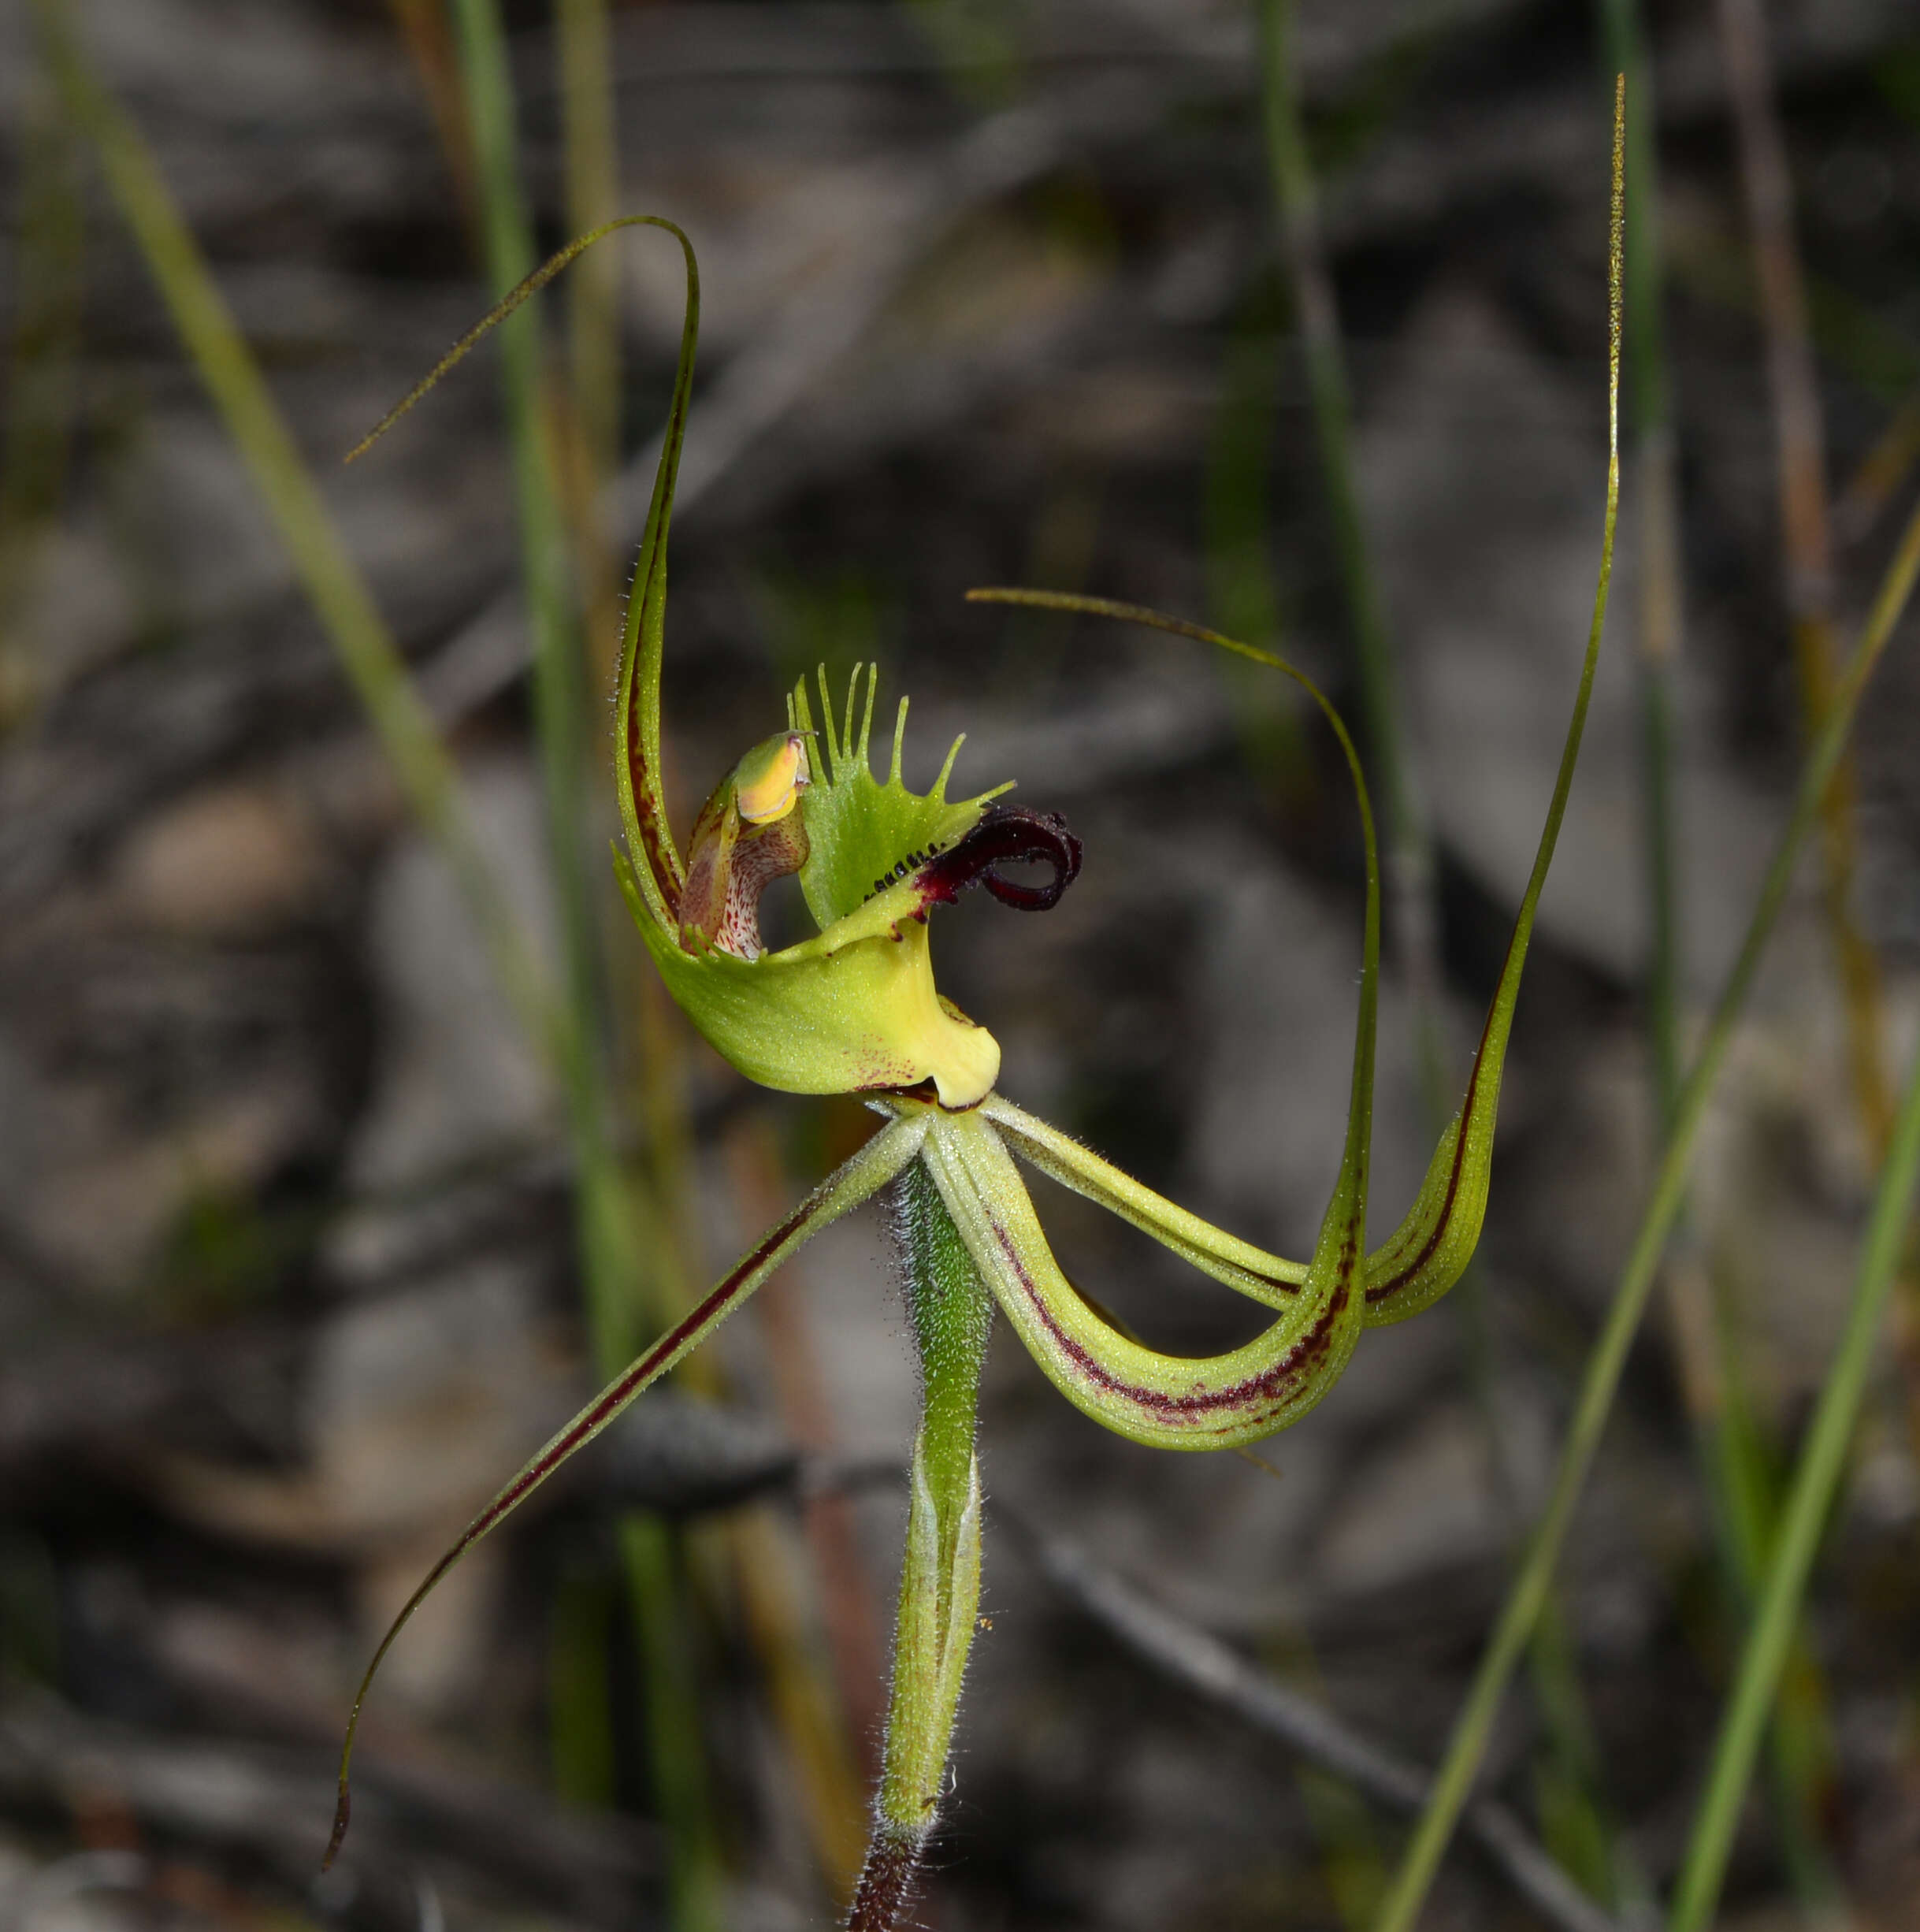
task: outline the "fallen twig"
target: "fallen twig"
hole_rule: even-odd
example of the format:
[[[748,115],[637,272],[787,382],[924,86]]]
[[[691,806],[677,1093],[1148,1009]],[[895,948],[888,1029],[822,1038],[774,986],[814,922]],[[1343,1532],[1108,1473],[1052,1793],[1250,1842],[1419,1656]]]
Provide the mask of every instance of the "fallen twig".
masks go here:
[[[1116,1575],[997,1503],[994,1510],[1045,1577],[1132,1654],[1227,1714],[1288,1746],[1397,1812],[1414,1815],[1424,1805],[1432,1776],[1424,1768],[1375,1744],[1317,1702],[1276,1681],[1224,1642],[1151,1600]],[[1562,1932],[1621,1932],[1620,1923],[1579,1889],[1506,1805],[1483,1798],[1467,1809],[1464,1826],[1517,1890]]]

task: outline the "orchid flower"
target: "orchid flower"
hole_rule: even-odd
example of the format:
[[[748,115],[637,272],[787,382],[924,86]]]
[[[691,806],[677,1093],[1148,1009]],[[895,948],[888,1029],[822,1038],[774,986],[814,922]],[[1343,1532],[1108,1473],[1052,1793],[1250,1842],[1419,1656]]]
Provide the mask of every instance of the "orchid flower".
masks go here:
[[[1550,808],[1461,1103],[1402,1221],[1369,1249],[1369,1159],[1380,956],[1380,881],[1372,816],[1361,764],[1342,719],[1311,681],[1276,656],[1160,613],[1096,600],[1014,590],[977,590],[972,597],[1101,614],[1189,637],[1272,667],[1304,686],[1335,734],[1350,775],[1364,836],[1367,877],[1357,1018],[1342,1162],[1310,1256],[1298,1262],[1267,1252],[1183,1209],[998,1094],[999,1045],[935,990],[929,915],[975,883],[1019,910],[1050,908],[1078,873],[1081,848],[1059,818],[1000,803],[1007,785],[956,802],[946,795],[960,740],[927,793],[914,793],[901,777],[908,704],[900,701],[885,780],[871,764],[877,674],[856,667],[837,709],[825,670],[789,693],[781,726],[741,760],[702,808],[684,856],[670,829],[661,786],[659,697],[669,529],[700,317],[697,266],[687,236],[663,218],[636,216],[581,238],[513,292],[400,407],[405,408],[489,326],[602,235],[635,224],[667,229],[685,251],[688,297],[676,381],[627,619],[618,685],[616,775],[626,846],[613,863],[641,939],[693,1025],[738,1070],[760,1084],[796,1094],[860,1093],[885,1124],[733,1267],[691,1313],[643,1353],[522,1466],[434,1566],[384,1637],[361,1685],[347,1734],[332,1855],[347,1826],[347,1763],[362,1702],[380,1662],[418,1604],[462,1555],[731,1315],[803,1243],[889,1188],[923,1376],[887,1736],[872,1839],[848,1924],[871,1930],[897,1922],[938,1818],[958,1694],[976,1622],[982,1520],[975,1421],[980,1364],[996,1309],[1065,1398],[1104,1426],[1150,1446],[1192,1451],[1250,1444],[1302,1419],[1339,1378],[1365,1328],[1403,1321],[1446,1293],[1474,1251],[1487,1206],[1501,1073],[1536,908],[1564,812],[1590,697],[1606,604],[1617,481],[1614,466],[1595,612]],[[1060,1269],[1022,1176],[1022,1162],[1115,1213],[1215,1280],[1274,1311],[1265,1331],[1237,1349],[1201,1359],[1164,1354],[1116,1328]],[[818,934],[776,952],[763,949],[756,915],[765,885],[795,873]],[[1051,867],[1045,884],[1016,883],[997,868],[1023,860]]]

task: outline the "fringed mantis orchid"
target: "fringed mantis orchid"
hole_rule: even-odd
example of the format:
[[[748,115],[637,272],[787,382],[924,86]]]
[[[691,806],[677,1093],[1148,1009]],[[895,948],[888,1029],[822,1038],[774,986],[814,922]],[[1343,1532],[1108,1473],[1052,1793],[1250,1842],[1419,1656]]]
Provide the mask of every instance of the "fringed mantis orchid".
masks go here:
[[[347,1767],[362,1704],[378,1665],[418,1606],[464,1554],[706,1338],[808,1239],[889,1187],[923,1374],[888,1733],[871,1844],[847,1923],[869,1932],[899,1921],[937,1819],[961,1680],[976,1624],[982,1518],[975,1425],[980,1363],[997,1307],[1058,1390],[1091,1418],[1144,1444],[1184,1451],[1246,1446],[1300,1420],[1340,1377],[1364,1328],[1401,1321],[1443,1295],[1463,1271],[1483,1225],[1502,1065],[1536,908],[1565,806],[1592,685],[1610,577],[1618,463],[1610,463],[1599,589],[1554,791],[1463,1099],[1402,1221],[1369,1250],[1369,1157],[1380,952],[1380,868],[1365,776],[1343,722],[1315,685],[1278,657],[1160,613],[1097,600],[1011,590],[976,590],[973,598],[1091,612],[1182,635],[1270,665],[1304,686],[1337,738],[1350,775],[1365,838],[1366,891],[1357,1020],[1342,1164],[1309,1258],[1298,1263],[1264,1251],[1182,1209],[997,1094],[998,1044],[934,990],[927,916],[975,883],[1021,909],[1051,907],[1079,871],[1080,847],[1058,818],[997,803],[1006,786],[956,802],[946,796],[958,741],[928,793],[913,793],[901,777],[907,702],[901,700],[885,781],[872,773],[875,670],[854,670],[837,716],[823,669],[817,720],[805,679],[787,697],[784,726],[743,758],[701,811],[684,857],[670,829],[660,785],[659,692],[670,521],[693,370],[700,290],[692,243],[672,222],[646,215],[612,223],[573,243],[505,299],[393,413],[406,409],[485,331],[590,244],[618,228],[647,225],[672,233],[685,252],[688,295],[676,381],[629,610],[618,682],[616,778],[626,843],[614,866],[641,936],[675,999],[708,1042],[749,1079],[790,1093],[861,1093],[886,1124],[751,1250],[681,1322],[647,1350],[524,1464],[433,1568],[383,1638],[362,1683],[347,1732],[331,1859],[348,1824]],[[1255,1340],[1210,1358],[1170,1357],[1121,1332],[1061,1272],[1020,1174],[1022,1161],[1125,1220],[1211,1277],[1275,1312]],[[819,934],[774,953],[761,949],[757,904],[770,880],[796,873]],[[1621,214],[1617,184],[1613,235],[1612,395],[1617,396]],[[1049,883],[1019,884],[997,869],[1015,860],[1049,865]]]

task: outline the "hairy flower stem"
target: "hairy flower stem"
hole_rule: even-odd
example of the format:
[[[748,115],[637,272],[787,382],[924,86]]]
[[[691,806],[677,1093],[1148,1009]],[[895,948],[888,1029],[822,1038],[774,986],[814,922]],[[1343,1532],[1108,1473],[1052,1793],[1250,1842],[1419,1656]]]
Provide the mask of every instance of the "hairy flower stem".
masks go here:
[[[914,1161],[897,1185],[895,1230],[921,1368],[923,1406],[912,1460],[910,1514],[901,1592],[889,1715],[873,1833],[847,1922],[850,1932],[889,1932],[909,1904],[938,1815],[958,1698],[975,1625],[979,1585],[981,1491],[975,1446],[980,1373],[992,1323],[993,1302],[923,1163]]]

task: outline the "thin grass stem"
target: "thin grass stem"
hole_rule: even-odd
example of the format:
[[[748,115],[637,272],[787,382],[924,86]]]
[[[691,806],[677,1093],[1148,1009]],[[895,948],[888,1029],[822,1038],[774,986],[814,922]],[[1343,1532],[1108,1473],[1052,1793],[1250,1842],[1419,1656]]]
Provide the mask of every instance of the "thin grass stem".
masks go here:
[[[1372,565],[1352,449],[1352,405],[1334,288],[1320,240],[1316,190],[1299,109],[1298,79],[1293,52],[1292,0],[1258,0],[1264,122],[1272,189],[1299,335],[1361,689],[1363,735],[1380,781],[1390,871],[1396,861],[1409,872],[1411,886],[1424,894],[1431,854],[1406,747],[1398,669]]]
[[[1642,819],[1649,938],[1644,995],[1652,1082],[1661,1134],[1670,1131],[1680,1079],[1680,1018],[1684,964],[1679,912],[1681,882],[1677,774],[1678,708],[1674,680],[1685,633],[1675,438],[1665,329],[1656,102],[1638,0],[1602,0],[1602,32],[1610,70],[1624,75],[1634,109],[1624,154],[1626,199],[1633,215],[1625,237],[1624,388],[1640,496],[1641,593],[1636,658],[1640,713]],[[1741,1496],[1763,1515],[1770,1509],[1771,1481],[1738,1351],[1723,1332],[1728,1311],[1709,1284],[1710,1263],[1686,1228],[1684,1213],[1664,1276],[1679,1386],[1688,1410],[1695,1458],[1716,1524],[1714,1542],[1723,1616],[1739,1618],[1758,1581],[1737,1523]],[[1817,1677],[1808,1677],[1813,1703],[1781,1709],[1774,1744],[1786,1862],[1819,1890],[1820,1845],[1814,1770],[1823,1758],[1828,1725]]]
[[[561,477],[580,582],[592,671],[597,682],[611,685],[615,674],[621,633],[618,567],[603,507],[620,456],[622,357],[618,311],[619,258],[611,251],[589,251],[574,264],[567,288],[568,348],[565,407],[552,396],[563,455]],[[577,236],[599,231],[617,218],[619,190],[611,29],[607,0],[556,0],[555,24],[560,78],[568,227]]]
[[[24,623],[31,578],[45,529],[63,496],[77,416],[87,238],[81,137],[46,76],[35,73],[24,90],[24,117],[17,146],[18,187],[13,235],[12,313],[6,349],[4,433],[0,435],[0,734],[12,728],[42,700],[43,670]]]
[[[614,1154],[603,1044],[607,1037],[604,986],[582,827],[587,823],[585,652],[575,611],[554,448],[548,432],[537,299],[529,299],[499,323],[500,360],[521,537],[522,582],[533,634],[533,699],[570,1027],[563,1087],[575,1166],[575,1215],[592,1351],[603,1374],[611,1374],[630,1354],[646,1313],[645,1268],[635,1216],[647,1210]],[[720,1872],[702,1741],[689,1616],[670,1530],[659,1521],[635,1518],[622,1524],[619,1543],[641,1648],[652,1781],[670,1837],[670,1911],[678,1932],[695,1932],[720,1924]],[[481,230],[490,280],[503,298],[535,271],[537,255],[519,179],[518,123],[499,0],[454,0],[456,41],[476,165]]]
[[[1223,359],[1220,395],[1209,444],[1202,512],[1209,604],[1213,627],[1272,651],[1282,647],[1281,602],[1271,562],[1268,475],[1277,397],[1276,344],[1271,325],[1243,321],[1235,331]],[[1243,755],[1265,793],[1279,804],[1298,805],[1309,786],[1304,738],[1291,692],[1225,659],[1220,663]]]
[[[112,196],[143,257],[194,366],[247,468],[278,535],[393,767],[409,807],[446,857],[502,988],[527,1033],[556,1064],[564,1057],[566,1016],[554,1001],[524,933],[466,819],[455,765],[292,437],[143,136],[100,84],[74,32],[66,0],[33,0],[43,50],[69,111],[92,143]]]
[[[615,1802],[618,1752],[609,1685],[616,1595],[611,1580],[596,1569],[563,1575],[550,1595],[548,1610],[549,1631],[546,1681],[550,1759],[554,1791],[565,1803],[582,1808],[605,1808]]]
[[[1738,956],[1719,996],[1677,1104],[1673,1128],[1602,1329],[1590,1355],[1576,1410],[1556,1468],[1552,1491],[1457,1721],[1426,1810],[1406,1852],[1375,1932],[1410,1932],[1480,1767],[1502,1698],[1543,1606],[1669,1234],[1684,1202],[1693,1147],[1760,960],[1773,931],[1866,689],[1920,574],[1920,510],[1907,528],[1804,764],[1789,819],[1775,850]]]
[[[1440,1123],[1448,1116],[1451,1094],[1437,1011],[1436,934],[1430,838],[1407,745],[1398,668],[1372,562],[1353,449],[1352,405],[1335,292],[1320,236],[1316,186],[1301,113],[1299,78],[1294,51],[1293,0],[1257,0],[1261,102],[1272,195],[1296,320],[1360,689],[1361,731],[1380,786],[1388,898],[1396,957],[1413,998],[1416,1016],[1417,1053],[1428,1110]]]
[[[1836,542],[1846,548],[1858,545],[1873,531],[1879,516],[1920,459],[1920,386],[1910,390],[1840,495],[1833,514]]]
[[[1872,1209],[1842,1337],[1829,1369],[1781,1521],[1762,1592],[1722,1718],[1706,1785],[1689,1841],[1669,1922],[1669,1932],[1704,1932],[1714,1914],[1757,1750],[1799,1627],[1802,1603],[1822,1536],[1837,1495],[1866,1390],[1874,1350],[1902,1261],[1910,1209],[1920,1169],[1920,1052],[1916,1053]]]
[[[465,98],[459,74],[445,0],[389,0],[389,6],[420,80],[462,218],[470,233],[477,237],[478,221],[475,162]]]
[[[1380,781],[1395,953],[1412,1000],[1418,1081],[1430,1131],[1439,1133],[1451,1116],[1453,1088],[1441,1012],[1435,879],[1431,838],[1409,750],[1398,666],[1372,566],[1353,448],[1352,405],[1334,284],[1321,241],[1315,180],[1302,113],[1291,0],[1258,0],[1262,103],[1272,182],[1358,674],[1362,727]],[[1496,1356],[1482,1272],[1470,1263],[1457,1286],[1472,1389],[1497,1479],[1504,1479],[1504,1454],[1498,1425]],[[1536,1676],[1546,1691],[1541,1710],[1563,1770],[1588,1763],[1580,1692],[1568,1651],[1543,1639],[1536,1659]],[[1590,1826],[1611,1844],[1602,1807],[1588,1789],[1576,1796]]]
[[[522,577],[533,637],[535,714],[547,807],[548,842],[561,920],[563,986],[576,1023],[566,1080],[577,1154],[605,1138],[604,1101],[595,1071],[601,1059],[592,1046],[602,1004],[581,829],[585,710],[583,669],[551,451],[542,419],[538,299],[524,304],[499,325],[499,355],[522,544]],[[530,224],[519,188],[516,119],[504,41],[496,0],[454,0],[456,42],[475,154],[483,238],[488,273],[498,295],[514,288],[536,266]]]
[[[1826,492],[1825,430],[1807,284],[1796,235],[1792,183],[1773,94],[1764,17],[1757,0],[1715,0],[1721,44],[1729,82],[1766,345],[1766,376],[1773,414],[1785,593],[1800,693],[1803,732],[1810,738],[1830,701],[1835,662],[1833,545]],[[1889,1143],[1894,1105],[1888,1076],[1880,963],[1853,904],[1858,857],[1857,784],[1851,760],[1843,760],[1822,809],[1822,833],[1825,911],[1845,1012],[1850,1079],[1871,1158],[1883,1161]],[[1920,1277],[1904,1291],[1911,1306],[1920,1310]],[[1920,1386],[1909,1388],[1909,1402],[1920,1410]]]
[[[607,0],[557,0],[555,16],[563,106],[567,224],[575,235],[600,228],[618,214],[618,183],[611,28]],[[576,265],[568,288],[569,373],[581,437],[597,481],[610,477],[618,458],[621,370],[618,258],[611,253],[592,252]]]

